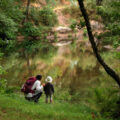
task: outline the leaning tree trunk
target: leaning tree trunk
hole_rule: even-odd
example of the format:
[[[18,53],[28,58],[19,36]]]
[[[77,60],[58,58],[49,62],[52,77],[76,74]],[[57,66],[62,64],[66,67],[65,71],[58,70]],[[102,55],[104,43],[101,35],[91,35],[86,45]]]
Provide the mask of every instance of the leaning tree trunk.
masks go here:
[[[104,61],[100,55],[99,53],[95,42],[94,39],[92,32],[91,26],[89,20],[88,15],[84,6],[83,0],[78,0],[78,1],[80,8],[80,9],[85,20],[86,25],[88,33],[89,39],[90,42],[94,53],[96,57],[99,62],[103,67],[108,74],[109,75],[116,81],[120,88],[120,78],[115,71],[108,66]]]

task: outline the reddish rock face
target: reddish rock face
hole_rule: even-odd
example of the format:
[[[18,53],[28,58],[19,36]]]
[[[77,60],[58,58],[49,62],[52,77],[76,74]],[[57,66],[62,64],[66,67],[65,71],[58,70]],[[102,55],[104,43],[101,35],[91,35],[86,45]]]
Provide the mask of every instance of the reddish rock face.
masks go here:
[[[39,3],[42,5],[46,5],[46,0],[39,0]]]
[[[69,0],[60,0],[60,3],[65,5],[69,5],[70,4]]]

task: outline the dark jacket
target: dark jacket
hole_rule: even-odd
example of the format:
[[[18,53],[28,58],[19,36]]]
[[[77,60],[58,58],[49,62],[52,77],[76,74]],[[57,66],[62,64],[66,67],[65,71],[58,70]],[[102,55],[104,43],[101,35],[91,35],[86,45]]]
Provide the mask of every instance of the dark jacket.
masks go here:
[[[54,93],[54,88],[52,84],[53,83],[46,83],[44,87],[44,90],[46,95],[50,95]]]

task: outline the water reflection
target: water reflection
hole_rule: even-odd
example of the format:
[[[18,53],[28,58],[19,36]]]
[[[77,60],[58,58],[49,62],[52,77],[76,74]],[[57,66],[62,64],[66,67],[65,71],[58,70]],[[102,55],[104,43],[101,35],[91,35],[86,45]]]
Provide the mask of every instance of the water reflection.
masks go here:
[[[93,85],[97,83],[99,84],[99,77],[102,76],[101,67],[99,63],[97,61],[92,52],[91,48],[86,47],[84,44],[85,43],[80,43],[72,42],[71,44],[67,44],[61,45],[57,48],[56,46],[50,45],[46,45],[39,50],[39,51],[34,58],[31,58],[31,70],[33,74],[34,75],[38,74],[42,74],[43,76],[43,83],[44,81],[44,80],[47,75],[51,75],[52,76],[54,80],[54,84],[58,87],[67,88],[69,88],[71,94],[75,93],[75,92],[80,90],[82,93],[82,90],[80,89],[86,88]],[[9,63],[10,65],[10,61],[15,61],[14,65],[7,70],[8,73],[6,77],[8,80],[9,85],[17,85],[21,86],[26,79],[28,78],[26,62],[22,59],[23,60],[14,57],[12,58],[8,58],[5,65],[6,67]]]

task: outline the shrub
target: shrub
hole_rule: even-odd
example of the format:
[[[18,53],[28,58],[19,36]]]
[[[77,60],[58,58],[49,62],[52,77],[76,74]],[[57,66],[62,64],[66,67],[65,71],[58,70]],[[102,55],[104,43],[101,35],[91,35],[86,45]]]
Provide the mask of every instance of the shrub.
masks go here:
[[[17,24],[10,18],[9,18],[3,14],[1,12],[0,17],[0,36],[2,39],[3,40],[15,39],[17,30]]]
[[[33,20],[36,25],[38,25],[40,20],[39,15],[39,10],[37,8],[33,7],[30,9],[30,16],[32,20]]]
[[[80,19],[80,23],[79,23],[81,27],[85,27],[86,25],[85,20],[84,19]]]
[[[117,10],[120,9],[120,1],[113,1],[105,0],[103,4],[103,6],[101,6],[97,7],[97,12],[104,20],[104,22],[106,26],[106,28],[108,31],[102,35],[103,42],[106,44],[112,44],[114,46],[118,46],[120,45],[119,41],[120,27],[120,23],[119,25],[120,21],[120,12]]]
[[[18,4],[17,5],[16,0],[0,0],[0,13],[4,13],[7,17],[12,19],[16,21],[17,22],[21,22],[21,20],[22,20],[24,16],[21,10],[20,9],[21,5],[20,7],[20,4]]]
[[[31,37],[29,36],[34,37],[35,37],[39,36],[39,32],[40,34],[38,27],[36,27],[33,23],[29,22],[26,22],[23,27],[22,29],[21,27],[21,33],[26,37]]]
[[[7,81],[4,79],[0,79],[0,93],[5,93],[7,86]]]
[[[71,95],[69,93],[69,89],[63,88],[65,89],[58,88],[57,87],[54,95],[55,99],[59,100],[60,101],[66,101],[70,102],[71,100]],[[57,94],[60,93],[59,95]]]
[[[1,76],[6,73],[5,72],[5,71],[1,65],[0,67],[0,93],[4,93],[7,87],[7,81]],[[0,53],[0,57],[4,54]]]
[[[70,29],[71,27],[72,31],[75,31],[75,29],[77,25],[77,21],[75,20],[73,20],[70,26]]]
[[[39,19],[42,24],[47,26],[51,26],[49,27],[56,25],[58,21],[57,20],[57,16],[53,11],[52,9],[48,7],[44,7],[39,13]]]
[[[83,35],[85,37],[88,35],[87,30],[85,27],[83,31],[84,32]]]
[[[81,18],[79,17],[83,15],[81,13],[79,7],[75,6],[77,5],[71,5],[73,6],[63,9],[62,13],[63,11],[63,14],[69,14],[73,17],[72,18],[78,19]]]
[[[57,16],[54,12],[50,7],[45,7],[41,10],[40,10],[37,8],[32,7],[30,10],[30,14],[31,18],[34,22],[35,25],[43,24],[42,25],[51,27],[57,24],[58,23]]]
[[[102,115],[106,117],[113,118],[113,119],[120,118],[120,108],[119,110],[120,106],[120,100],[119,91],[115,89],[111,89],[105,88],[106,89],[102,88],[96,88],[95,91],[95,99],[97,107]]]

